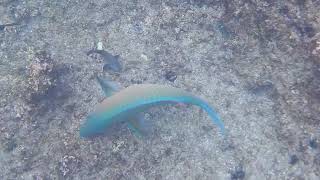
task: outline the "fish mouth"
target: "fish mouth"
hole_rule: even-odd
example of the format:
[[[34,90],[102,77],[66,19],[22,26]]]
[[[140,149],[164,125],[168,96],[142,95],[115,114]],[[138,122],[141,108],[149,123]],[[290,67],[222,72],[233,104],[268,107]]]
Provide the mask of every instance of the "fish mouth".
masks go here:
[[[82,126],[81,124],[80,131],[80,137],[85,138],[97,136],[95,135],[98,134],[96,129],[92,127],[87,123],[89,122],[85,122]]]
[[[98,136],[102,135],[106,133],[106,130],[109,124],[103,124],[97,123],[96,124],[97,120],[93,118],[95,117],[91,115],[89,115],[85,123],[80,126],[80,137],[87,138],[95,137]],[[99,122],[104,122],[101,118],[101,121],[99,118]]]
[[[92,136],[92,133],[88,132],[84,126],[83,125],[80,129],[80,137],[85,138]]]
[[[95,130],[96,131],[90,130],[89,130],[85,127],[81,127],[80,130],[80,137],[83,138],[93,138],[98,136],[104,134],[104,130],[103,132],[98,132]]]

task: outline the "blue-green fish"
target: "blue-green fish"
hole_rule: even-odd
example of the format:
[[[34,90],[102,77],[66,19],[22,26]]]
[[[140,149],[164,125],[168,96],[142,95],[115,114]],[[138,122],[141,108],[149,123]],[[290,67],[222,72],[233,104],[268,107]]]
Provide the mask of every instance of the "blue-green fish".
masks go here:
[[[141,123],[142,118],[139,117],[141,113],[153,106],[158,105],[176,103],[183,103],[197,105],[206,111],[214,122],[220,129],[223,135],[225,131],[224,125],[214,110],[203,100],[181,89],[164,85],[148,84],[133,85],[119,91],[115,91],[112,93],[106,91],[114,86],[109,84],[111,83],[98,78],[98,81],[107,95],[111,95],[98,104],[94,111],[89,114],[85,123],[80,127],[80,137],[90,137],[105,133],[107,127],[116,122],[120,122],[124,121],[128,123],[128,127],[139,134],[141,129],[139,126]]]

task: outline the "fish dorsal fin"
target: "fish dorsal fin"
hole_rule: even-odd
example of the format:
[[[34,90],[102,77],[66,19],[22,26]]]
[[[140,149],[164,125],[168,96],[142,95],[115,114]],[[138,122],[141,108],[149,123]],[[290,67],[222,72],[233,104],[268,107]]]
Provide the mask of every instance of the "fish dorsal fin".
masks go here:
[[[96,78],[98,82],[106,97],[108,97],[112,95],[116,92],[120,90],[120,86],[114,82],[103,79],[97,76]]]
[[[126,121],[127,124],[129,129],[137,136],[139,137],[143,137],[149,134],[150,130],[149,124],[148,126],[146,123],[144,118],[140,113],[138,116],[132,117]]]

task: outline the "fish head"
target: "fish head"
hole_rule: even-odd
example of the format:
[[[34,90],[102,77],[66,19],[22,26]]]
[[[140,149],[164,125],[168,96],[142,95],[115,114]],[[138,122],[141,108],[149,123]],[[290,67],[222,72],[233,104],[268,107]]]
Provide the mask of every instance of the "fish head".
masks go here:
[[[103,71],[106,71],[111,70],[117,72],[121,72],[122,68],[120,63],[116,61],[112,63],[106,63],[103,67]]]
[[[99,135],[104,134],[108,126],[111,125],[112,122],[107,119],[102,119],[102,118],[95,115],[89,114],[86,121],[80,128],[80,136],[83,137],[94,137]]]

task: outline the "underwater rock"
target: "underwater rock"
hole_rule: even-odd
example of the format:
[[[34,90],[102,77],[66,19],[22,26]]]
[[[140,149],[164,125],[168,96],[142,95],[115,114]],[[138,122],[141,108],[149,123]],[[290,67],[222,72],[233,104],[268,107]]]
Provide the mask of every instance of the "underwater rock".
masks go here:
[[[32,102],[38,97],[43,95],[48,92],[48,90],[54,87],[56,83],[56,79],[53,75],[54,64],[53,60],[50,55],[46,52],[44,51],[40,51],[42,52],[36,53],[35,58],[27,68],[28,72],[28,77],[27,81],[29,93],[28,95],[29,95],[28,99]]]
[[[71,86],[67,83],[68,75],[72,69],[72,66],[67,64],[57,64],[46,51],[42,51],[35,54],[30,64],[27,68],[27,78],[26,87],[23,91],[24,96],[23,98],[23,102],[18,104],[15,108],[18,118],[39,119],[39,116],[45,115],[49,110],[62,109],[66,100],[72,95],[73,91]]]

